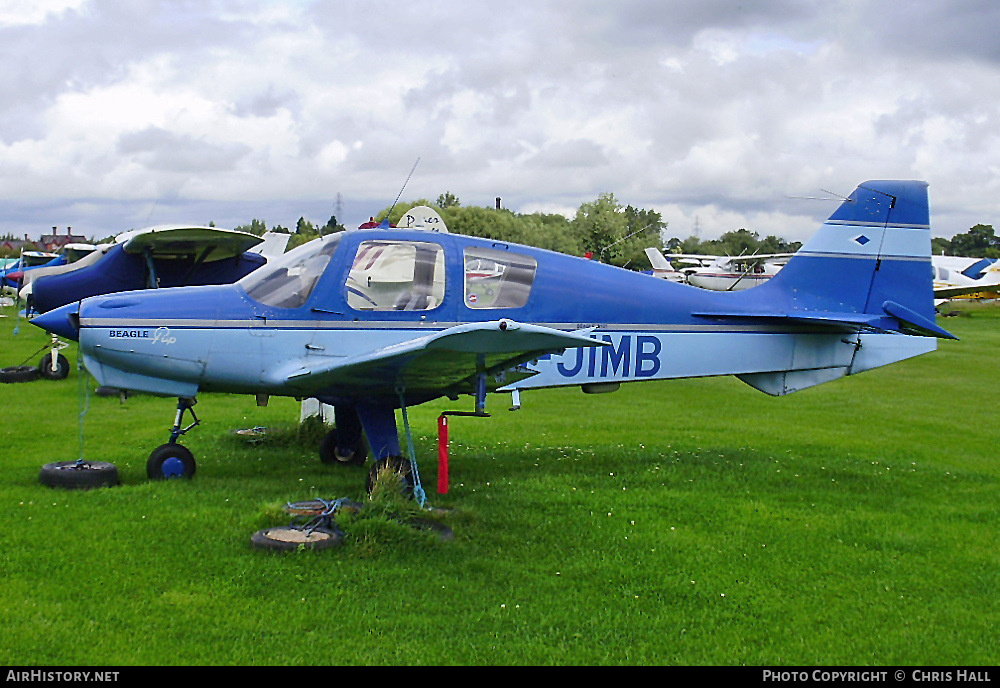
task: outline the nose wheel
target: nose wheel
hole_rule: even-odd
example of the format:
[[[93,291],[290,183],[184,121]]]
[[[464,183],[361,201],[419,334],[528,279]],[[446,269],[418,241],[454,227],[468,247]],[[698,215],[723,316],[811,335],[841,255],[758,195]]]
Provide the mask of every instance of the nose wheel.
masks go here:
[[[195,474],[196,464],[193,454],[185,447],[177,443],[178,438],[200,423],[193,410],[196,400],[192,398],[179,398],[174,424],[171,430],[169,442],[154,449],[147,461],[147,476],[152,480],[161,480],[177,478],[190,478]],[[190,413],[192,421],[188,426],[183,425],[185,413]]]
[[[184,446],[174,443],[166,443],[153,450],[147,462],[147,476],[152,480],[163,480],[177,478],[190,478],[194,475],[196,468],[196,463],[192,453]]]

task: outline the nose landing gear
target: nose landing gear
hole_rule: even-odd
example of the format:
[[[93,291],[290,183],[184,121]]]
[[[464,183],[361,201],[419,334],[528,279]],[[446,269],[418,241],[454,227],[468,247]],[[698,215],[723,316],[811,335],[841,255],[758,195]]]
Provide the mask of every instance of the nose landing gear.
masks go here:
[[[147,476],[153,480],[162,480],[176,478],[190,478],[194,475],[196,468],[196,463],[192,453],[185,447],[176,442],[179,438],[200,423],[194,412],[195,399],[182,397],[178,399],[177,409],[174,422],[168,443],[161,445],[152,451],[147,461]],[[183,428],[183,419],[186,412],[190,412],[193,422]]]

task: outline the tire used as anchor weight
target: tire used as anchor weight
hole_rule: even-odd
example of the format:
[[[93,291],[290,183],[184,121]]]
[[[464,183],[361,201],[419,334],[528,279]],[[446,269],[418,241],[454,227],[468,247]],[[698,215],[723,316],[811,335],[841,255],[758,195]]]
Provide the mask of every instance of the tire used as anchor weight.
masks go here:
[[[37,366],[21,365],[7,367],[0,369],[0,382],[5,383],[14,383],[27,382],[37,380],[40,374]]]
[[[48,463],[42,467],[39,474],[39,479],[41,483],[50,487],[56,487],[68,489],[86,489],[115,486],[120,483],[117,467],[113,464],[108,462],[79,460]]]
[[[253,534],[250,541],[254,546],[260,549],[280,551],[291,551],[300,549],[324,549],[339,546],[343,541],[343,537],[340,533],[324,528],[316,528],[309,530],[301,526],[280,526],[259,531]]]
[[[147,462],[147,476],[153,480],[160,480],[176,478],[190,478],[194,475],[196,468],[196,463],[192,453],[184,446],[174,443],[168,443],[158,447],[151,453]]]

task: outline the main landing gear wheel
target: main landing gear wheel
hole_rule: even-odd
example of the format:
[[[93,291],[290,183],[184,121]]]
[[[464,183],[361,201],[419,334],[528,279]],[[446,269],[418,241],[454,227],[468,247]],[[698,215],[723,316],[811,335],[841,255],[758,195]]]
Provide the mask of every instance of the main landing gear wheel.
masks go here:
[[[359,437],[352,448],[339,446],[338,441],[340,434],[335,427],[325,435],[319,447],[319,454],[321,462],[325,464],[332,464],[358,466],[363,465],[368,457],[368,449],[367,444],[363,436]]]
[[[39,479],[41,483],[50,487],[56,487],[68,489],[86,489],[115,486],[120,483],[118,471],[114,464],[105,462],[80,460],[49,463],[42,467],[39,474]]]
[[[57,354],[56,363],[54,369],[52,363],[52,353],[43,355],[38,365],[38,371],[41,377],[50,380],[58,380],[65,379],[69,374],[70,366],[66,357],[61,354]]]
[[[196,468],[196,463],[192,453],[187,448],[175,443],[168,443],[158,447],[151,453],[147,462],[147,476],[153,480],[160,480],[176,478],[190,478],[194,475]]]
[[[390,456],[376,461],[369,471],[366,481],[366,489],[369,496],[371,496],[377,480],[384,479],[386,475],[397,482],[399,494],[412,499],[415,483],[410,462],[407,458],[400,456]]]
[[[253,534],[250,541],[254,546],[260,549],[282,551],[288,551],[302,549],[325,549],[341,545],[343,541],[343,534],[324,528],[317,528],[311,529],[301,526],[280,526],[259,531]]]
[[[39,371],[37,367],[26,365],[13,366],[0,369],[0,382],[5,383],[16,383],[33,381],[39,378]]]

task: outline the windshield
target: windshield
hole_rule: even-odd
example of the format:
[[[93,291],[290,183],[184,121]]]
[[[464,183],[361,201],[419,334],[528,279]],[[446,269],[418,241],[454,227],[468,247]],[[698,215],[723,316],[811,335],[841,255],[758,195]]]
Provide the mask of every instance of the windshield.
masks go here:
[[[297,308],[305,303],[341,241],[341,233],[336,233],[324,238],[314,240],[295,249],[245,276],[238,283],[253,300],[265,305],[283,308]]]

